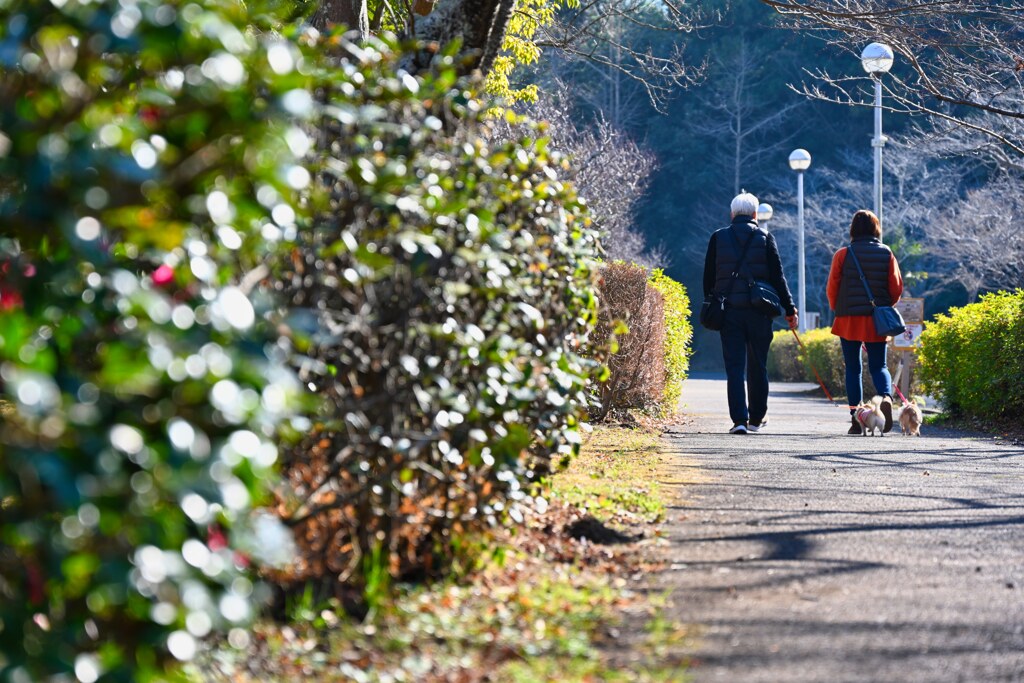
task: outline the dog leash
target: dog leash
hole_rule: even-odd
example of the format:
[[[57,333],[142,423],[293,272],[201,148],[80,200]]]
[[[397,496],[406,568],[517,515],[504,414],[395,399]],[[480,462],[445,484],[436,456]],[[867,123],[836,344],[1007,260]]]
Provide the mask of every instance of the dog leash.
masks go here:
[[[834,399],[826,387],[817,369],[811,361],[803,342],[800,338],[796,330],[797,329],[790,328],[799,345],[805,352],[805,356],[815,375],[819,384],[829,401],[835,404],[835,400]]]
[[[909,402],[899,389],[897,383],[904,369],[904,365],[901,359],[897,372],[896,377],[893,381],[892,385],[894,390],[905,405],[909,404]]]

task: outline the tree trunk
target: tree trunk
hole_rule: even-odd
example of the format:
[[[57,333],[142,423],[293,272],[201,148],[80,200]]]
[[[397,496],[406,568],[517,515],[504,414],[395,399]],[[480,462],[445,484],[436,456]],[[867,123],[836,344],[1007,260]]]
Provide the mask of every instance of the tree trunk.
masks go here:
[[[447,44],[456,39],[461,39],[463,52],[473,56],[469,65],[487,73],[500,50],[510,18],[515,7],[515,0],[439,0],[434,7],[433,13],[416,24],[416,37],[428,43]]]
[[[311,24],[320,31],[333,24],[344,24],[351,30],[358,30],[362,39],[367,39],[370,34],[370,30],[367,0],[323,0],[311,19]]]

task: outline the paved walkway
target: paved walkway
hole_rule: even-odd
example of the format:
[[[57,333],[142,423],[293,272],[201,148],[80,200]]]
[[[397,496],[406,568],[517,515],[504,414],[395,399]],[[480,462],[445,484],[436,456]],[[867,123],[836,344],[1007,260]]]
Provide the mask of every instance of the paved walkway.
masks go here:
[[[769,405],[770,430],[758,435],[729,436],[724,380],[689,380],[684,389],[686,421],[665,435],[673,449],[666,481],[678,484],[679,501],[666,526],[671,567],[655,579],[652,588],[672,590],[677,620],[699,626],[692,671],[695,681],[761,682],[1024,681],[1024,450],[989,438],[967,436],[923,426],[921,438],[902,437],[897,430],[883,438],[845,436],[849,413],[807,393],[810,385],[774,385]]]

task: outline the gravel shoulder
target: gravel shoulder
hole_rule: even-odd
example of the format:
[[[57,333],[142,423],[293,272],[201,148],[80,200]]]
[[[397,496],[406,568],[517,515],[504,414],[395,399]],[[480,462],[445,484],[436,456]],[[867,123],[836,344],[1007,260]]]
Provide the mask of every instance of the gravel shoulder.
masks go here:
[[[897,430],[881,438],[847,436],[848,413],[809,393],[811,385],[773,384],[766,433],[730,437],[724,379],[691,379],[684,388],[684,420],[665,435],[669,458],[661,479],[674,490],[675,502],[664,525],[666,570],[647,579],[647,589],[672,592],[676,620],[693,625],[696,636],[690,671],[695,681],[1024,681],[1024,454],[1022,447],[983,436],[924,426],[922,438],[902,437]]]

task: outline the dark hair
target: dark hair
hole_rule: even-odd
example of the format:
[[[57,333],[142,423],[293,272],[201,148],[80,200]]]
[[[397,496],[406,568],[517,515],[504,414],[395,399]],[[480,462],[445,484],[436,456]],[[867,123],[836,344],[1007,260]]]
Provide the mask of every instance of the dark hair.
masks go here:
[[[850,227],[850,236],[852,240],[858,237],[872,237],[881,238],[882,232],[880,223],[876,215],[872,212],[868,210],[859,210],[854,215]]]

